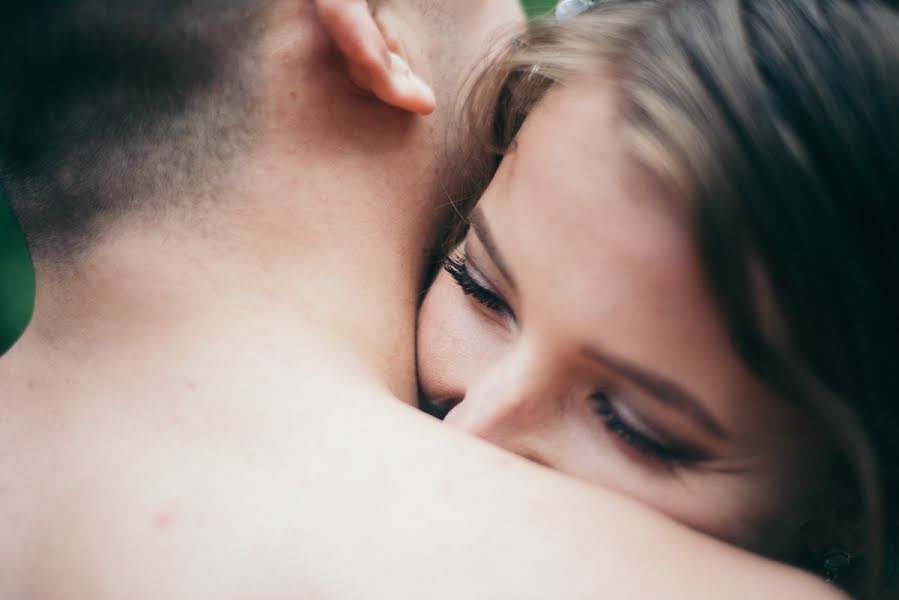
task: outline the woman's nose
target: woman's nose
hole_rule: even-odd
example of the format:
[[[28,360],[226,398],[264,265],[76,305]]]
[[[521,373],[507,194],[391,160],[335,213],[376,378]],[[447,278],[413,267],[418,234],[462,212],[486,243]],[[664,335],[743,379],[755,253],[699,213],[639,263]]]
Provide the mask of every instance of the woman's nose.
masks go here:
[[[519,359],[505,360],[494,366],[467,389],[463,398],[446,416],[446,423],[541,464],[549,464],[549,460],[540,449],[551,441],[552,419],[551,397],[541,387],[533,372],[529,373],[527,362]]]

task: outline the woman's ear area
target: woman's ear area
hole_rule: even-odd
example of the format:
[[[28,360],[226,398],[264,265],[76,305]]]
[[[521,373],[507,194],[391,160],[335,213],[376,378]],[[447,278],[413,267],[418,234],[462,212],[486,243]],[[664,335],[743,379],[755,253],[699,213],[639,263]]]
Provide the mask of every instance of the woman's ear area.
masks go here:
[[[316,0],[316,6],[321,23],[338,48],[347,64],[348,74],[354,84],[364,91],[372,94],[385,104],[416,114],[427,115],[434,111],[436,103],[434,92],[410,67],[397,44],[393,43],[390,32],[385,32],[376,19],[367,0]]]
[[[845,584],[846,577],[858,576],[861,570],[857,568],[858,559],[869,554],[865,511],[857,499],[851,499],[847,494],[844,498],[836,494],[834,502],[821,506],[802,526],[799,533],[806,560],[812,563],[806,566],[829,577],[840,577]]]

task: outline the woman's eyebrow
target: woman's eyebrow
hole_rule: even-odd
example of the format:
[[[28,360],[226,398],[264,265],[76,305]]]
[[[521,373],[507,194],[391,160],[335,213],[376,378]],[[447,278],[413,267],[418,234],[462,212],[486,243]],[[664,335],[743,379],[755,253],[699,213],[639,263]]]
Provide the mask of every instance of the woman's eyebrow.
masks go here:
[[[614,358],[596,348],[585,346],[582,350],[582,355],[600,364],[624,377],[667,406],[685,415],[696,423],[706,432],[723,441],[728,441],[732,438],[727,432],[702,405],[698,400],[675,383],[663,377],[645,371],[620,359]]]
[[[484,247],[487,253],[497,268],[513,290],[516,289],[515,282],[496,244],[483,212],[479,207],[475,207],[470,214],[469,221],[476,235]]]

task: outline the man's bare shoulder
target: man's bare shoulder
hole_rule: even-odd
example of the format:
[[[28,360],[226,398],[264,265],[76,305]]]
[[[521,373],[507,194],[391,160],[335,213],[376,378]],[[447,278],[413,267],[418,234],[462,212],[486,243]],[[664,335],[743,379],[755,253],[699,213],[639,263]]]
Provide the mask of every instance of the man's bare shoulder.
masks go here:
[[[644,598],[677,597],[816,598],[840,597],[822,583],[711,542],[616,496],[577,483],[461,435],[402,404],[341,361],[282,360],[277,353],[255,366],[244,361],[220,364],[215,381],[198,377],[166,392],[161,385],[150,389],[158,401],[154,407],[112,388],[118,408],[99,404],[77,417],[47,416],[17,464],[7,457],[3,469],[20,493],[0,493],[0,519],[7,534],[1,545],[0,598],[191,598],[513,598]],[[2,445],[14,443],[13,436],[2,434]],[[697,590],[697,577],[708,581]]]

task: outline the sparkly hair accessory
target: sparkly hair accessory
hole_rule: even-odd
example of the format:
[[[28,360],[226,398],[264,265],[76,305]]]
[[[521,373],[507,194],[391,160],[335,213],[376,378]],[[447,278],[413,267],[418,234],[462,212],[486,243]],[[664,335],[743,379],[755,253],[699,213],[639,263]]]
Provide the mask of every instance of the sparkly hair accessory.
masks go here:
[[[561,0],[557,5],[555,13],[557,18],[563,18],[576,16],[590,9],[596,4],[598,0]]]
[[[826,582],[835,582],[839,579],[841,574],[847,570],[852,565],[854,556],[845,549],[841,547],[833,547],[826,551],[823,562],[823,571]]]

